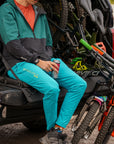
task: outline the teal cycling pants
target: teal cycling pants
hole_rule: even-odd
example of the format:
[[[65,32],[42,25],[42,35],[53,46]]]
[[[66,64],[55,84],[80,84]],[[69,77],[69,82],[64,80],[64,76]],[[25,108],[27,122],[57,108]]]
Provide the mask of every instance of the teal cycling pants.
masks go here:
[[[47,130],[49,130],[56,124],[64,128],[66,127],[69,122],[81,99],[86,89],[87,85],[85,81],[68,67],[61,59],[57,59],[60,60],[60,67],[57,79],[53,79],[51,76],[51,72],[48,73],[46,72],[36,65],[31,63],[25,62],[21,62],[12,67],[12,69],[21,81],[22,81],[28,84],[43,94],[44,94],[43,101],[43,106],[46,120],[47,124]],[[56,115],[58,114],[57,109],[59,93],[60,91],[59,86],[63,87],[68,90],[67,91],[66,95],[63,102],[58,116]],[[15,78],[11,72],[12,71],[8,71],[8,73],[9,77],[14,78],[15,80]],[[51,61],[52,61],[56,58],[52,58]]]

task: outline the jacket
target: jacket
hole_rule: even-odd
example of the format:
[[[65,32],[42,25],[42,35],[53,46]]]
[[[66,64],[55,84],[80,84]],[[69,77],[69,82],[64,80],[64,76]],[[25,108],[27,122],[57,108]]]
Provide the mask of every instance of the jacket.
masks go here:
[[[43,60],[50,60],[53,54],[52,51],[52,39],[48,23],[46,17],[46,12],[41,8],[34,5],[33,6],[33,7],[35,11],[35,18],[34,31],[32,31],[32,30],[19,8],[16,6],[13,0],[7,0],[0,8],[0,35],[4,45],[3,51],[3,55],[10,65],[11,67],[15,65],[15,64],[19,62],[26,61],[32,63],[38,58],[42,59]]]

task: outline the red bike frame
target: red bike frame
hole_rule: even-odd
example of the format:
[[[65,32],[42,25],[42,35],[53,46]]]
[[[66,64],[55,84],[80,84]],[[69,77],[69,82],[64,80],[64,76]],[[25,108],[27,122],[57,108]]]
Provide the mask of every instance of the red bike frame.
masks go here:
[[[114,29],[112,28],[111,30],[112,34],[112,50],[113,50],[112,54],[112,58],[114,58]]]
[[[105,111],[101,120],[99,124],[98,128],[99,132],[101,128],[105,119],[109,112],[110,107],[113,106],[114,106],[114,97],[113,95],[107,106],[107,110]],[[114,136],[114,129],[111,135],[113,138]]]

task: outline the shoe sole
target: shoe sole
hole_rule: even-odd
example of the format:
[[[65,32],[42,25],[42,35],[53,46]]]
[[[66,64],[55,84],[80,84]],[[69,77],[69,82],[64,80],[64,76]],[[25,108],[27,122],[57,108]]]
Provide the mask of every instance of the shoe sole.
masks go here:
[[[39,139],[40,143],[43,144],[50,144],[50,141],[49,143],[48,139],[47,135]]]
[[[52,144],[50,143],[46,134],[45,136],[39,139],[39,141],[41,144]],[[58,144],[63,144],[63,141],[60,138]],[[69,144],[65,142],[64,144]],[[70,143],[69,143],[70,144]]]

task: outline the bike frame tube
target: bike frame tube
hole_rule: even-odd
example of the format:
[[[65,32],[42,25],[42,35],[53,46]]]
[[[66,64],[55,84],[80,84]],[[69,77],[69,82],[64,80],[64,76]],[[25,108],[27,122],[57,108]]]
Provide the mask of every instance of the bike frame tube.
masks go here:
[[[114,58],[114,29],[113,28],[111,29],[112,35],[112,58]]]
[[[102,118],[99,124],[98,128],[99,132],[101,128],[105,119],[109,112],[110,107],[113,106],[114,106],[114,96],[112,96],[112,97],[108,104],[107,109],[104,113]],[[111,135],[113,138],[114,136],[114,129]]]

